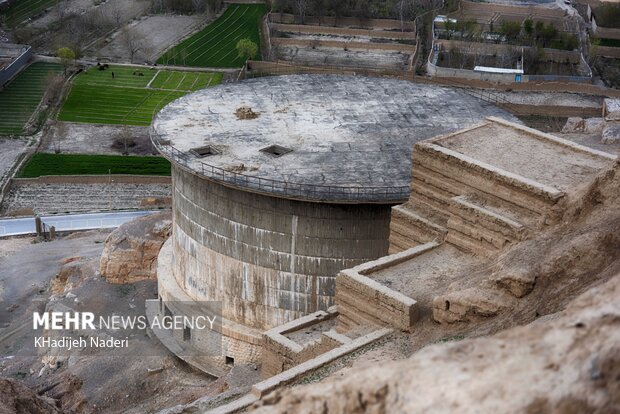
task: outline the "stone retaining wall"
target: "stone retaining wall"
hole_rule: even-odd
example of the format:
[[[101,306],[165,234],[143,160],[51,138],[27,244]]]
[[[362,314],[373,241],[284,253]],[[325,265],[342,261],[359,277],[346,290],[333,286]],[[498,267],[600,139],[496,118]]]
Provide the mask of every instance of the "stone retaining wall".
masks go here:
[[[388,31],[374,30],[358,29],[342,28],[326,26],[297,25],[293,24],[289,24],[271,23],[271,29],[282,32],[299,33],[309,34],[334,35],[353,37],[361,37],[391,39],[415,39],[415,32]]]
[[[272,329],[264,333],[261,366],[262,378],[268,378],[318,356],[346,343],[350,342],[350,338],[340,339],[342,336],[329,331],[322,332],[317,339],[306,344],[300,344],[286,337],[287,333],[311,328],[325,321],[332,320],[338,316],[337,307],[332,307],[325,311],[319,311],[294,320],[290,322]]]
[[[386,256],[374,261],[368,262],[354,268],[341,271],[336,280],[337,295],[336,300],[339,314],[338,323],[338,331],[344,331],[359,326],[389,326],[404,331],[411,331],[417,318],[417,306],[415,300],[391,289],[373,280],[371,276],[372,273],[396,265],[420,255],[438,246],[438,243],[432,242],[391,255]]]
[[[271,40],[271,44],[275,46],[294,46],[302,48],[321,48],[319,47],[346,49],[351,50],[376,50],[393,51],[408,54],[414,54],[416,49],[416,45],[410,45],[395,43],[381,43],[359,42],[348,42],[340,41],[318,40],[303,39],[291,38],[281,38],[275,37]]]
[[[120,184],[171,184],[171,177],[167,176],[149,176],[127,175],[65,175],[63,176],[42,176],[34,178],[13,178],[13,185],[18,186],[49,184],[109,184],[113,183]]]
[[[601,56],[611,58],[620,58],[620,47],[611,47],[603,46],[597,45],[599,46],[592,47],[590,48],[590,52],[598,56]]]

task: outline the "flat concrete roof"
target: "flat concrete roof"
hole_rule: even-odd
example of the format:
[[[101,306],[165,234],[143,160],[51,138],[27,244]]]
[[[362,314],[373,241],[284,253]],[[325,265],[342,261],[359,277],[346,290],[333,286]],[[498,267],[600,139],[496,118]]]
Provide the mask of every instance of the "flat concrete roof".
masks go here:
[[[292,75],[260,78],[222,85],[187,95],[169,104],[154,119],[151,131],[153,141],[163,154],[194,172],[229,185],[282,197],[324,202],[392,203],[405,201],[409,196],[412,148],[416,142],[464,128],[492,115],[515,120],[511,115],[492,105],[458,90],[391,79],[332,75]],[[242,107],[252,108],[254,119],[241,119],[235,113]],[[218,154],[199,157],[192,149],[207,147]],[[278,152],[291,151],[279,156],[260,150],[274,145],[282,147]]]

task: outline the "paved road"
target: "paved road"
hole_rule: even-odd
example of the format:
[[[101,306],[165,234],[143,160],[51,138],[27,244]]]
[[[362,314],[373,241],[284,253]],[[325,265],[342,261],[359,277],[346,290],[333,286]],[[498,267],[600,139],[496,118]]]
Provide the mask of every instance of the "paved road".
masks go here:
[[[49,226],[55,226],[56,231],[83,230],[106,228],[115,228],[126,222],[142,216],[154,213],[155,211],[131,211],[127,212],[99,213],[41,216],[42,222]],[[0,237],[22,235],[35,233],[35,219],[31,217],[27,218],[0,219]]]

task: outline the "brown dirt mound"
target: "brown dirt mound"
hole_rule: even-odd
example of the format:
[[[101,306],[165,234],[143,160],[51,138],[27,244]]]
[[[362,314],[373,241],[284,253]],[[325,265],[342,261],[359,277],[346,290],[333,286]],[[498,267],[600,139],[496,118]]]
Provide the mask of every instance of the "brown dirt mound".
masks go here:
[[[569,201],[562,223],[530,240],[520,243],[477,272],[470,272],[448,287],[446,292],[435,297],[433,304],[433,319],[442,323],[467,322],[478,322],[490,316],[507,315],[517,323],[529,323],[538,316],[556,312],[564,308],[569,300],[593,285],[605,281],[620,268],[620,209],[620,163],[604,172],[590,185]]]
[[[577,299],[555,319],[512,329],[491,337],[461,341],[457,343],[432,345],[424,349],[408,360],[392,362],[354,372],[340,379],[329,379],[322,383],[279,391],[264,399],[254,413],[405,413],[450,412],[469,413],[482,412],[523,413],[620,413],[620,280],[620,273],[607,283],[592,289]]]
[[[49,398],[40,397],[27,387],[16,381],[4,378],[0,378],[0,414],[60,414],[61,412],[56,406],[54,401]]]

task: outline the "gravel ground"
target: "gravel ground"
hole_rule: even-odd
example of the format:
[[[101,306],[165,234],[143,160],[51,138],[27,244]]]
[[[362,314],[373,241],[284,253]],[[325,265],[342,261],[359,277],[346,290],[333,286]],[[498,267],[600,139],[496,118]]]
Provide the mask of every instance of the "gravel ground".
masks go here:
[[[127,128],[130,132],[135,145],[128,148],[130,155],[153,155],[157,153],[154,149],[151,144],[147,127],[125,127],[113,125],[99,125],[64,122],[57,122],[52,129],[54,136],[59,136],[58,129],[65,128],[64,133],[61,133],[63,137],[58,141],[47,138],[43,147],[43,152],[54,153],[58,144],[61,153],[94,154],[106,154],[117,155],[122,154],[123,148],[112,148],[113,141]],[[48,132],[48,137],[53,135]]]
[[[26,148],[27,144],[24,140],[16,139],[0,139],[0,179],[8,172],[8,170],[12,167],[20,153]]]
[[[94,311],[99,314],[139,312],[144,308],[144,300],[156,296],[156,281],[146,281],[125,285],[110,285],[96,273],[101,252],[108,232],[93,231],[74,234],[51,242],[35,243],[33,238],[0,240],[0,254],[0,284],[5,286],[6,293],[0,313],[0,376],[16,378],[35,390],[45,389],[45,395],[60,400],[62,412],[92,413],[96,412],[125,413],[139,413],[152,412],[181,403],[186,403],[203,396],[216,395],[236,385],[227,377],[217,380],[191,369],[167,351],[156,338],[145,335],[138,339],[142,355],[120,356],[113,350],[99,350],[97,356],[51,359],[44,353],[34,356],[14,356],[32,343],[32,312],[55,306]],[[65,286],[65,290],[52,295],[50,286],[65,262],[71,266],[79,263],[79,269]]]
[[[83,14],[96,6],[94,0],[60,0],[57,5],[50,7],[50,11],[41,17],[32,21],[28,26],[39,29],[46,29],[51,24],[59,19],[59,8],[63,7],[65,15],[74,14]]]
[[[147,61],[154,62],[169,47],[179,42],[182,38],[199,29],[206,21],[206,17],[203,15],[184,16],[180,15],[156,15],[152,16],[146,16],[137,21],[131,23],[127,26],[144,40],[145,47],[145,51],[134,59],[136,62],[141,61]],[[118,61],[130,61],[131,56],[124,43],[121,32],[117,32],[109,43],[98,51],[97,55],[101,57],[106,57]]]
[[[542,92],[508,92],[494,91],[495,94],[505,99],[514,104],[539,105],[565,106],[591,108],[602,108],[603,98],[601,97],[580,94],[568,93]]]

